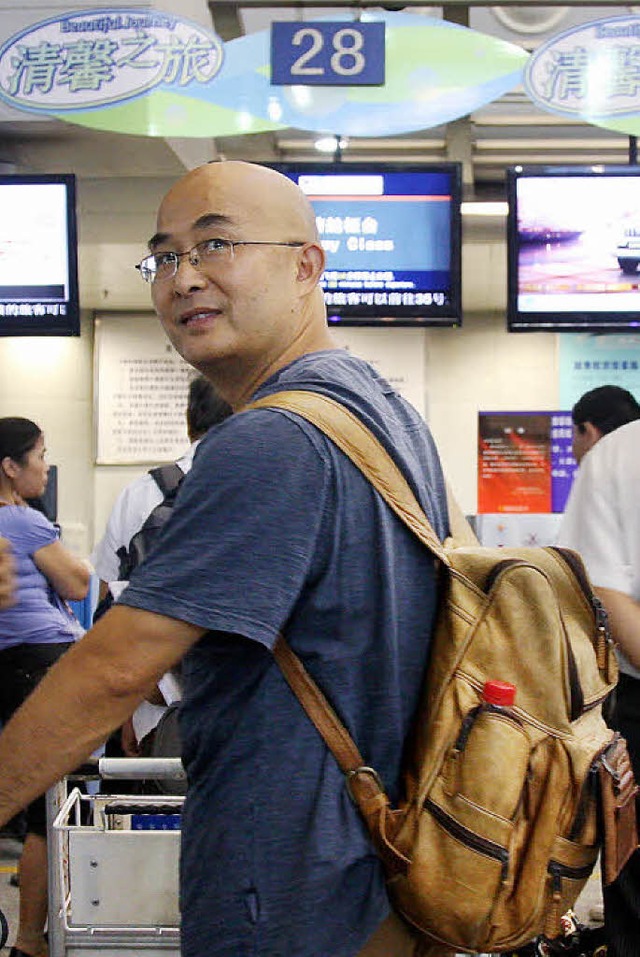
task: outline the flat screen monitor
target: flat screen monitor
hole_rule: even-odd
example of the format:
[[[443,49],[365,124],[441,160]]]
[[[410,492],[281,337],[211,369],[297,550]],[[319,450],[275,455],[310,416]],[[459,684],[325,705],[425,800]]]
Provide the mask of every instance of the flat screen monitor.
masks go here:
[[[640,328],[640,166],[610,167],[592,166],[588,167],[515,167],[508,170],[507,181],[509,207],[507,233],[508,247],[508,328],[513,331],[614,332]]]
[[[75,192],[75,177],[71,175],[0,175],[0,336],[40,335],[80,335],[77,269],[77,238]]]
[[[335,164],[289,164],[276,167],[299,185],[314,207],[320,238],[327,255],[326,267],[321,281],[330,324],[346,326],[457,326],[461,324],[461,286],[460,263],[461,227],[461,173],[459,163],[401,166],[344,163]]]

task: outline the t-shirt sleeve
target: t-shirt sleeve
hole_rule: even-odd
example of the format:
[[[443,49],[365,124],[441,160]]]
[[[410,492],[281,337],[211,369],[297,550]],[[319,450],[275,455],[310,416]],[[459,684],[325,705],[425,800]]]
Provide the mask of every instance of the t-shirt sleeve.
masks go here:
[[[121,603],[183,620],[207,629],[238,634],[271,647],[279,631],[283,628],[305,584],[314,559],[318,536],[331,485],[328,456],[323,453],[323,438],[312,434],[291,415],[271,410],[254,410],[233,416],[204,438],[191,470],[181,485],[172,514],[152,554],[133,574]]]
[[[20,534],[26,553],[31,556],[40,549],[58,540],[59,536],[57,530],[45,515],[34,508],[19,509]]]
[[[584,561],[589,577],[596,586],[613,589],[629,595],[632,590],[633,573],[625,553],[624,536],[621,530],[615,491],[610,485],[611,480],[602,469],[602,456],[597,447],[585,456],[577,473],[559,532],[558,543],[578,551]]]

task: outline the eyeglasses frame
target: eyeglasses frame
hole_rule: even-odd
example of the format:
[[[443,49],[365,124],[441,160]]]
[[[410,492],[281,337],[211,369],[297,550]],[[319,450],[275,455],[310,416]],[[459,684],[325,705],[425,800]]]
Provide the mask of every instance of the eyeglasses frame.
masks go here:
[[[158,281],[163,282],[171,280],[177,275],[180,261],[183,257],[188,257],[189,263],[195,268],[200,268],[201,258],[197,253],[198,248],[212,242],[219,242],[223,244],[223,248],[228,248],[233,259],[236,246],[275,246],[295,248],[299,248],[306,245],[308,241],[294,241],[290,242],[276,241],[234,241],[217,237],[212,237],[205,240],[201,240],[189,249],[181,253],[171,250],[164,254],[175,258],[173,273]],[[152,285],[157,282],[157,278],[146,279],[144,273],[144,265],[146,261],[153,258],[157,254],[151,253],[134,266],[140,273],[143,281]]]

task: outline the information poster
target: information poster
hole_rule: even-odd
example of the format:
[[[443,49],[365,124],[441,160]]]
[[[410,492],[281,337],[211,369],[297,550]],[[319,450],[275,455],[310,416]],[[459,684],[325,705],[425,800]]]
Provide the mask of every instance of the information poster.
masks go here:
[[[168,341],[155,315],[106,315],[96,320],[96,464],[105,465],[154,464],[172,461],[182,455],[189,443],[186,427],[186,411],[189,383],[196,373],[178,354]]]
[[[612,384],[627,389],[640,401],[640,334],[629,333],[609,334],[568,333],[559,335],[560,379],[560,404],[569,411],[584,393],[599,386]]]
[[[548,412],[479,412],[478,477],[478,513],[501,513],[524,514],[556,513],[564,511],[576,467],[571,451],[572,428],[570,414],[562,411]]]

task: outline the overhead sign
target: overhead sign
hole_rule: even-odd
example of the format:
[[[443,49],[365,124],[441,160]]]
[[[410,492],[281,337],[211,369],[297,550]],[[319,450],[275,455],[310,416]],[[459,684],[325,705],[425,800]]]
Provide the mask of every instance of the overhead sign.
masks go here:
[[[223,46],[218,37],[195,24],[170,15],[137,9],[90,10],[44,21],[7,40],[0,48],[0,97],[14,106],[25,110],[58,114],[121,103],[142,95],[164,84],[171,84],[184,89],[193,84],[208,84],[219,72],[223,59]]]
[[[271,23],[271,84],[276,85],[383,85],[385,80],[385,26],[384,22],[343,21],[333,22],[321,21],[304,23],[287,21]]]
[[[538,47],[527,64],[524,74],[524,87],[530,98],[544,110],[570,117],[583,119],[598,126],[632,134],[640,132],[640,77],[638,53],[640,36],[640,16],[630,15],[599,20],[577,26],[560,34]]]

